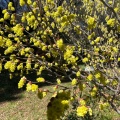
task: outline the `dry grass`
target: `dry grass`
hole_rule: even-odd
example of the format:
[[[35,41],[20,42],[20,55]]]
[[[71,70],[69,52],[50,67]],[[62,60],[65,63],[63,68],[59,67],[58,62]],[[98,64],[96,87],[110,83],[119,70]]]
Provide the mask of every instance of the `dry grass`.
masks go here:
[[[0,103],[0,120],[46,120],[46,107],[49,100],[49,96],[46,97],[42,100],[38,99],[35,93],[21,92],[23,93],[19,93],[18,95],[20,94],[21,98],[14,101],[14,100],[4,102]]]

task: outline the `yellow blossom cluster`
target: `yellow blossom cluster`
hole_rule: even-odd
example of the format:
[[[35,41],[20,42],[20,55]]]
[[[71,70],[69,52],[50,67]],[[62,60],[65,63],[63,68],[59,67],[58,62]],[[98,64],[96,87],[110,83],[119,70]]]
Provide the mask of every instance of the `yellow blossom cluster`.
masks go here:
[[[40,77],[35,80],[38,82],[45,82],[45,79],[41,77]]]
[[[23,68],[23,63],[21,63],[17,66],[17,70],[22,70]]]
[[[22,77],[19,82],[18,84],[18,88],[22,88],[24,85],[26,81],[26,77]]]
[[[79,116],[83,117],[87,114],[88,110],[88,108],[87,107],[83,105],[84,106],[79,106],[77,109],[77,116]]]
[[[9,46],[4,52],[5,55],[10,53],[14,53],[13,52],[16,48],[16,47],[12,45],[13,46]]]
[[[109,27],[114,27],[115,23],[115,19],[114,18],[110,18],[112,19],[107,20],[107,25],[111,26]]]
[[[4,68],[10,71],[10,72],[14,72],[16,69],[16,63],[11,61],[7,61],[4,66]]]
[[[96,86],[94,86],[90,93],[92,97],[93,95],[93,97],[96,96],[97,92],[97,90],[98,90]]]
[[[20,2],[20,6],[26,5],[25,4],[25,0],[20,0],[19,4]]]
[[[81,117],[85,117],[85,116],[88,112],[91,117],[92,115],[92,109],[91,108],[86,106],[86,102],[82,99],[80,99],[79,104],[80,102],[80,106],[77,107],[77,116]]]
[[[88,28],[90,29],[94,27],[95,27],[95,18],[90,16],[89,16],[87,20]]]
[[[58,47],[58,48],[62,49],[63,47],[63,40],[61,39],[56,41],[58,42],[56,43]]]
[[[4,37],[0,36],[0,46],[3,46],[4,44]]]
[[[26,86],[26,91],[30,92],[28,91],[30,91],[34,92],[38,90],[38,85],[30,83],[27,83]]]
[[[30,11],[26,16],[23,16],[22,21],[24,22],[26,20],[28,25],[32,28],[36,29],[38,25],[38,22],[35,17]],[[24,19],[25,19],[25,20],[24,21]]]
[[[74,46],[67,46],[65,51],[64,54],[64,60],[66,60],[68,64],[75,64],[78,59],[78,57],[75,57],[73,54],[74,50]]]
[[[77,79],[73,78],[75,79],[73,79],[71,84],[74,85],[78,84],[77,83]]]
[[[4,13],[4,11],[2,12],[4,15],[4,20],[6,20],[10,18],[10,16],[9,12],[5,11]]]
[[[16,24],[13,28],[14,33],[18,36],[23,36],[23,28],[20,24]]]
[[[14,3],[10,2],[8,4],[8,10],[15,11],[15,7],[14,9],[13,4]]]

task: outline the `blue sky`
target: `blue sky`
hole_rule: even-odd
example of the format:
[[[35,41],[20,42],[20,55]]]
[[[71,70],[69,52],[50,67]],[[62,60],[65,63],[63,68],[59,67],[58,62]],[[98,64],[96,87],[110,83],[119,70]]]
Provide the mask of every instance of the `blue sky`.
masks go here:
[[[7,3],[8,5],[9,0],[0,0],[0,8],[3,9],[7,8]]]

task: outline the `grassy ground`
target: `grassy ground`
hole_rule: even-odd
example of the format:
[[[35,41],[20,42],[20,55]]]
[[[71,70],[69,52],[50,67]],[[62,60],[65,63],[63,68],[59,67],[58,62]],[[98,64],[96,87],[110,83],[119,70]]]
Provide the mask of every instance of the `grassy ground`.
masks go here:
[[[38,99],[35,93],[30,92],[30,93],[23,91],[25,92],[22,92],[16,95],[13,96],[18,97],[19,97],[19,99],[13,100],[2,102],[0,104],[0,120],[46,120],[46,107],[49,100],[49,96],[46,97],[42,100]]]
[[[50,96],[49,95],[43,99],[42,100],[38,99],[35,93],[31,92],[26,92],[24,91],[14,95],[14,97],[18,98],[20,99],[11,100],[5,101],[0,103],[0,120],[47,120],[46,115],[47,104],[49,100]],[[119,120],[120,116],[119,116],[114,112],[113,111],[109,112],[109,110],[106,110],[106,112],[103,112],[103,116],[98,120]],[[47,88],[52,89],[52,87],[51,86],[47,86]],[[46,88],[45,86],[44,88]]]

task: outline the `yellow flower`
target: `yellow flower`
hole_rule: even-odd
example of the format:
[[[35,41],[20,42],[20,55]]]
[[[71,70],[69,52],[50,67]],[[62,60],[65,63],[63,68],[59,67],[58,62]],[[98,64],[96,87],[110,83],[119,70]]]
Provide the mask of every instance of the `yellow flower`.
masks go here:
[[[118,81],[116,80],[112,80],[112,84],[113,86],[118,85]]]
[[[31,48],[29,47],[27,47],[23,50],[26,52],[30,52]]]
[[[27,70],[31,70],[32,69],[31,64],[31,62],[26,62],[26,68]]]
[[[71,15],[67,16],[68,20],[69,20],[73,21],[76,17],[78,15],[74,14],[69,14]]]
[[[93,98],[96,94],[96,92],[92,91],[91,90],[90,94]]]
[[[61,80],[59,79],[57,79],[57,83],[60,84],[61,84]]]
[[[112,0],[111,0],[108,2],[111,6],[113,4]]]
[[[98,43],[100,41],[100,37],[98,37],[95,39],[95,43]]]
[[[72,56],[73,52],[74,49],[70,49],[69,47],[67,48],[66,49],[66,50],[64,54],[64,60],[67,60]]]
[[[21,0],[19,1],[20,5],[21,6],[25,5],[25,1],[23,0]]]
[[[87,24],[90,26],[94,25],[95,20],[96,19],[90,16],[87,20]]]
[[[118,61],[120,61],[120,57],[119,56]]]
[[[6,42],[6,46],[9,47],[12,45],[12,41],[9,39],[7,39]]]
[[[39,70],[41,73],[45,68],[45,66],[41,66]]]
[[[7,9],[4,9],[2,12],[4,15],[7,11]]]
[[[98,88],[97,90],[97,87],[93,86],[95,87],[92,89],[92,91],[97,92]]]
[[[0,18],[0,22],[4,22],[4,19],[2,18]]]
[[[47,46],[44,45],[42,48],[42,51],[46,51],[47,50]]]
[[[22,77],[19,82],[18,84],[18,88],[22,88],[26,81],[26,77]]]
[[[4,42],[3,43],[4,40],[2,39],[4,39],[1,35],[0,38],[0,46],[3,46]]]
[[[17,24],[17,25],[13,27],[13,29],[14,33],[18,36],[22,36],[23,34],[23,27],[19,24]]]
[[[11,2],[10,2],[8,4],[8,10],[14,11],[16,9],[13,7],[13,3]]]
[[[64,40],[60,39],[56,41],[58,42],[56,43],[58,48],[62,48],[63,46],[63,41]]]
[[[109,27],[114,27],[115,23],[115,19],[113,18],[114,19],[110,19],[107,21],[107,25],[111,26]]]
[[[21,81],[21,82],[18,83],[18,88],[22,88],[24,84],[25,83]]]
[[[26,87],[26,91],[29,91],[27,92],[31,91],[31,83],[27,83]]]
[[[86,57],[82,59],[83,64],[84,63],[88,62],[89,59]]]
[[[40,77],[35,80],[38,82],[45,82],[45,79],[41,77]]]
[[[33,2],[33,7],[36,8],[37,6],[37,2],[35,2],[37,1]]]
[[[7,61],[4,66],[4,69],[9,69],[11,65],[12,62],[11,61]]]
[[[47,3],[53,3],[54,0],[47,0]]]
[[[87,78],[89,81],[93,80],[93,75],[91,74],[90,73],[87,77]]]
[[[97,79],[101,77],[101,73],[99,72],[98,71],[95,75],[95,79],[96,77]]]
[[[4,19],[6,20],[10,18],[10,15],[7,11],[4,15]]]
[[[91,45],[94,45],[96,43],[93,41],[91,41]]]
[[[100,49],[95,47],[94,46],[94,50],[97,54],[98,53]]]
[[[11,11],[15,11],[15,8],[13,7],[10,8]]]
[[[69,101],[67,100],[63,100],[60,102],[64,105],[68,105],[69,103]]]
[[[44,7],[44,11],[46,12],[50,9],[49,8],[46,4]]]
[[[88,110],[88,108],[87,107],[83,105],[84,106],[77,107],[77,116],[82,117],[83,117],[87,114]]]
[[[12,7],[12,2],[9,2],[8,5],[8,7]]]
[[[33,92],[38,90],[38,85],[34,84],[32,84],[31,87],[31,89]]]
[[[63,9],[63,8],[64,7],[61,6],[57,7],[57,11],[60,15],[62,13]]]
[[[92,97],[96,96],[98,88],[97,90],[97,87],[94,86],[94,87],[90,93],[90,94]]]
[[[14,72],[16,68],[16,64],[14,63],[13,62],[10,66],[9,70],[11,71],[9,72]]]
[[[119,8],[117,7],[113,9],[115,10],[113,11],[118,12],[119,10]]]
[[[111,43],[113,42],[113,38],[111,38],[108,40],[110,44]]]
[[[85,100],[81,99],[80,98],[79,104],[80,102],[80,105],[85,106],[83,105],[87,105],[86,104]]]
[[[76,74],[76,75],[78,78],[81,74],[79,70]]]
[[[21,63],[17,66],[17,70],[22,70],[23,68],[23,63]]]
[[[90,116],[92,116],[92,109],[90,107],[88,110]]]
[[[73,78],[75,79],[73,79],[71,84],[74,85],[78,84],[77,83],[77,79]]]
[[[55,23],[53,21],[51,24],[52,28],[55,28]]]
[[[27,2],[29,5],[33,3],[32,2],[31,0],[27,0]]]
[[[118,48],[114,47],[112,47],[113,51],[117,53],[119,51]]]

